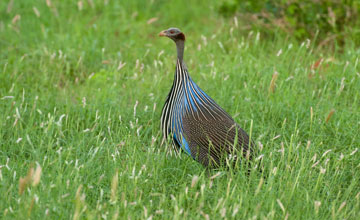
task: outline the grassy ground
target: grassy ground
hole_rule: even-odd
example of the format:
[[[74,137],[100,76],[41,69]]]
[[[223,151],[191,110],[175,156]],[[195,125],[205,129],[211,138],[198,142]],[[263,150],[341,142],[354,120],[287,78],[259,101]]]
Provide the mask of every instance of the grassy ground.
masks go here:
[[[231,19],[223,19],[216,14],[216,5],[209,5],[206,0],[186,6],[182,1],[138,1],[11,1],[0,1],[0,217],[6,219],[91,219],[142,218],[167,219],[171,218],[214,219],[222,218],[251,219],[356,219],[360,214],[360,137],[360,82],[359,51],[349,41],[343,53],[317,51],[311,41],[297,43],[285,38],[263,39],[261,35],[245,29],[246,25]],[[164,146],[160,146],[161,138],[159,124],[161,107],[171,86],[175,67],[175,45],[168,39],[158,38],[156,33],[171,26],[180,27],[187,36],[185,57],[191,76],[201,87],[232,115],[243,128],[249,132],[261,150],[258,157],[262,157],[263,173],[253,172],[248,176],[242,171],[234,172],[223,170],[206,171],[203,167],[184,154],[176,155]]]

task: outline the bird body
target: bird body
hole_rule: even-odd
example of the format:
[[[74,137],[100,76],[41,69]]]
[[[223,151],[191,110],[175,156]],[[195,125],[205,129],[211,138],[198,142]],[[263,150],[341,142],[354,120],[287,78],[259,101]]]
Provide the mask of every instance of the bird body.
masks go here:
[[[210,97],[191,79],[183,59],[185,35],[178,28],[171,28],[160,33],[160,36],[166,36],[174,40],[177,46],[177,60],[174,81],[163,108],[161,116],[161,127],[164,138],[166,139],[170,138],[176,147],[181,148],[194,159],[205,166],[217,167],[225,163],[227,159],[237,160],[239,152],[247,158],[251,158],[252,153],[252,149],[249,137],[232,118],[228,113],[227,113]]]

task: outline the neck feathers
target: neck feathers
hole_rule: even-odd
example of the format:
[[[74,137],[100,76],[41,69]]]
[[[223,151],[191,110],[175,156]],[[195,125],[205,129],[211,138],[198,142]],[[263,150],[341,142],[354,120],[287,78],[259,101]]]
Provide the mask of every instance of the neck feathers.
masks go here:
[[[177,52],[177,56],[178,60],[182,63],[183,62],[184,48],[184,42],[186,42],[182,39],[178,39],[174,42],[176,43]],[[185,36],[182,34],[184,38],[185,40]]]
[[[186,81],[190,79],[189,74],[188,74],[186,65],[179,59],[177,59],[176,68],[176,72],[174,81],[175,80],[178,84],[180,81],[182,82]]]

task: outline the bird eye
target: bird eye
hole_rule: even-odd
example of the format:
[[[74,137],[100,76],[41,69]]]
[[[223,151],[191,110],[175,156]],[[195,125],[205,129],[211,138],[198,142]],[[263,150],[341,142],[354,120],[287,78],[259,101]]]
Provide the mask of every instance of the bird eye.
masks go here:
[[[174,31],[172,30],[169,32],[172,34],[174,34]]]

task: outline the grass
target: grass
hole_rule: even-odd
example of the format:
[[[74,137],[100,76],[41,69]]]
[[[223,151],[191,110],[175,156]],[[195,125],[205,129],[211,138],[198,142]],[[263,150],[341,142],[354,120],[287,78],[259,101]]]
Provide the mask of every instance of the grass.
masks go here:
[[[223,19],[216,12],[217,5],[202,1],[187,6],[180,1],[72,1],[0,1],[0,217],[6,219],[117,219],[129,218],[140,219],[219,219],[356,219],[360,214],[360,137],[360,85],[359,50],[348,43],[343,53],[316,50],[313,41],[298,42],[279,36],[272,39],[263,39],[261,34],[244,29],[245,25],[232,19]],[[172,83],[176,57],[175,46],[170,40],[157,37],[157,33],[171,26],[180,27],[187,36],[185,58],[192,78],[229,113],[253,138],[260,150],[258,157],[262,157],[263,173],[253,172],[248,177],[244,171],[207,170],[183,153],[177,155],[166,146],[160,146],[161,136],[159,126],[161,108]]]

